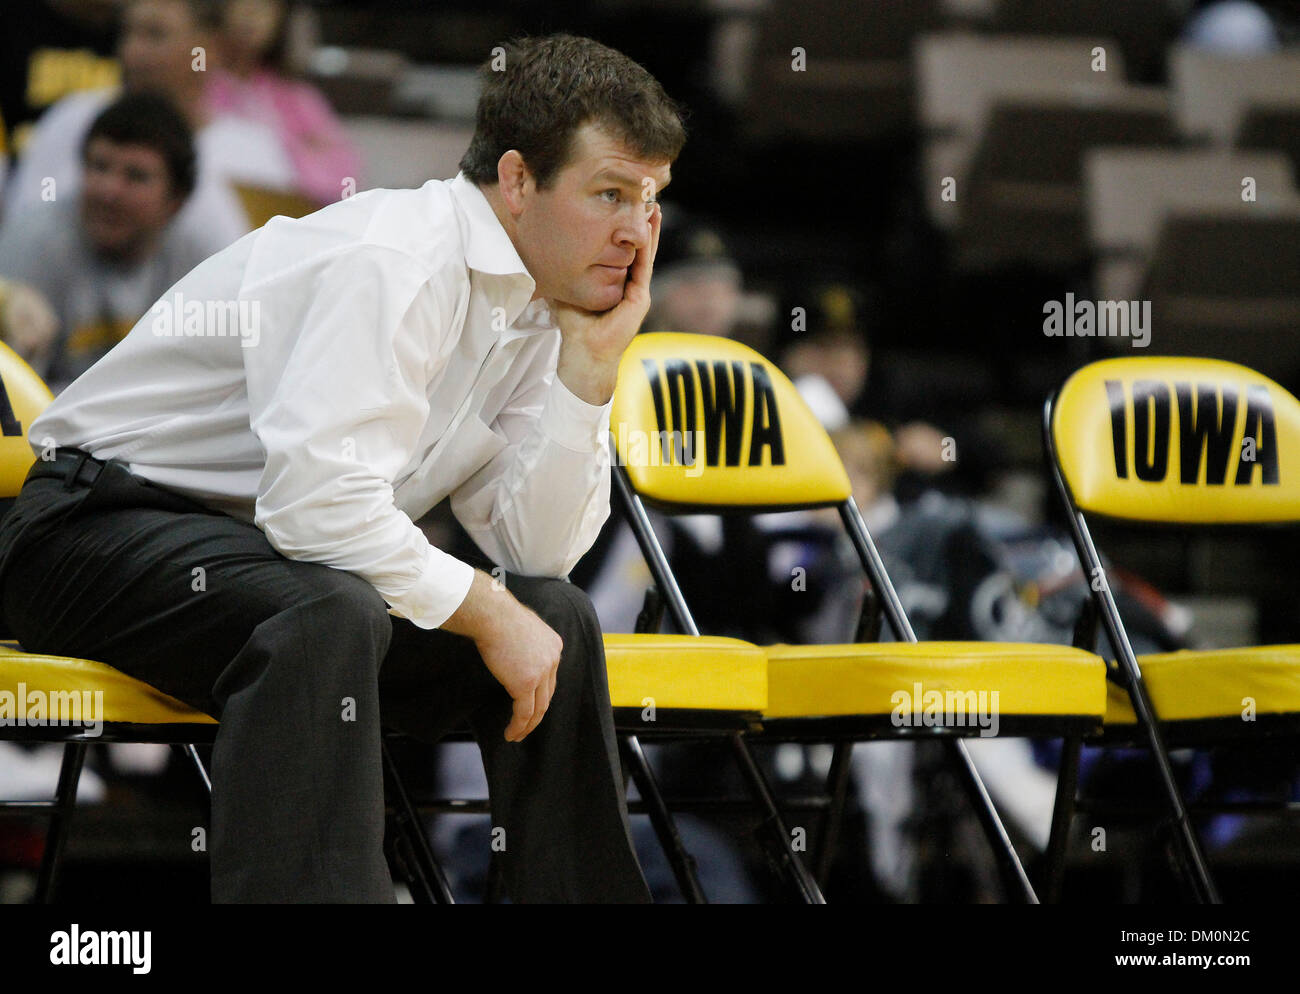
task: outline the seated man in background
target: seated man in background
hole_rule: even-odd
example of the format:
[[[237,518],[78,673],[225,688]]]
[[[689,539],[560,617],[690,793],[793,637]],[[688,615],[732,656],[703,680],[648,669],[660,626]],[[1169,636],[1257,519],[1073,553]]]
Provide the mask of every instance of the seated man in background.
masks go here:
[[[271,127],[212,112],[209,85],[221,51],[216,31],[221,6],[208,0],[125,0],[118,51],[122,67],[122,86],[75,93],[57,102],[38,121],[22,151],[5,193],[4,217],[6,225],[48,205],[52,188],[60,199],[77,192],[81,182],[81,152],[91,121],[123,93],[161,93],[177,107],[193,133],[199,160],[195,192],[175,223],[206,243],[205,257],[232,243],[253,227],[232,185],[238,183],[271,188],[290,188],[292,170]]]
[[[95,362],[117,343],[166,291],[207,256],[206,248],[181,229],[168,227],[195,185],[195,151],[191,133],[179,112],[162,97],[141,94],[121,98],[95,120],[83,146],[84,186],[79,194],[60,198],[0,228],[0,276],[44,297],[56,320],[38,305],[0,310],[0,336],[40,373],[56,392]],[[23,293],[11,287],[7,297]]]
[[[732,334],[741,318],[740,310],[743,281],[741,271],[720,231],[706,224],[680,223],[666,230],[661,252],[665,264],[656,273],[655,297],[645,330],[737,337]]]

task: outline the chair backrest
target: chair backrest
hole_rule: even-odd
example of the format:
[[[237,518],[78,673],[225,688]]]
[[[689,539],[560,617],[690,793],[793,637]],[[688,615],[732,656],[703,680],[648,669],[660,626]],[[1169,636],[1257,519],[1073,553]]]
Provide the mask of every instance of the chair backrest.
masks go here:
[[[639,334],[622,357],[612,410],[611,433],[618,462],[627,472],[633,488],[642,498],[671,513],[736,508],[756,511],[839,505],[851,495],[848,477],[830,438],[784,374],[763,356],[741,343],[714,336],[667,333]]]
[[[611,413],[611,436],[616,458],[615,489],[658,588],[680,632],[700,634],[642,504],[644,500],[669,513],[748,513],[836,506],[874,591],[872,600],[898,640],[915,642],[916,636],[852,495],[846,470],[829,436],[786,376],[756,351],[738,342],[715,336],[672,333],[638,334],[622,357]]]
[[[1084,177],[1090,239],[1094,247],[1104,251],[1138,251],[1148,254],[1153,250],[1164,217],[1173,212],[1237,211],[1259,213],[1300,204],[1291,164],[1284,154],[1275,152],[1238,152],[1216,149],[1203,150],[1105,147],[1092,149],[1084,155]],[[1245,178],[1251,178],[1251,200],[1243,200]]]
[[[237,196],[246,215],[251,229],[260,228],[275,216],[284,216],[292,218],[301,218],[319,209],[321,205],[310,199],[296,193],[240,184],[234,187]]]
[[[1192,46],[1180,45],[1172,49],[1169,60],[1174,116],[1181,133],[1192,139],[1209,139],[1222,145],[1231,142],[1248,108],[1253,104],[1300,105],[1300,53],[1289,51],[1242,57],[1207,51]]]
[[[6,345],[0,342],[0,500],[16,497],[35,458],[35,454],[28,442],[28,430],[31,423],[53,399],[50,390],[28,364]]]
[[[998,0],[991,30],[1043,36],[1091,35],[1097,33],[1113,35],[1132,79],[1147,79],[1158,75],[1163,67],[1165,50],[1175,16],[1168,0],[1124,0],[1122,16],[1116,16],[1114,0]]]
[[[914,49],[920,122],[924,130],[977,136],[991,106],[1001,100],[1018,99],[1083,98],[1104,93],[1108,88],[1124,85],[1124,70],[1118,48],[1107,38],[1040,38],[1021,36],[990,36],[959,32],[946,32],[920,36]],[[1105,48],[1108,61],[1104,72],[1093,71],[1095,48]]]
[[[923,167],[926,210],[939,228],[954,228],[967,197],[963,192],[955,198],[941,195],[948,180],[955,181],[960,191],[965,187],[967,173],[986,130],[994,105],[1008,101],[1051,101],[1095,99],[1111,88],[1122,88],[1124,73],[1118,50],[1104,38],[1038,38],[1019,36],[987,36],[964,31],[950,31],[919,35],[913,49],[917,117],[925,137]],[[1093,51],[1099,46],[1105,48],[1109,57],[1106,72],[1093,72]]]
[[[1045,424],[1049,454],[1076,508],[1120,519],[1186,524],[1290,522],[1300,518],[1300,402],[1279,384],[1242,365],[1218,360],[1153,356],[1109,359],[1087,365],[1069,377],[1048,405]]]

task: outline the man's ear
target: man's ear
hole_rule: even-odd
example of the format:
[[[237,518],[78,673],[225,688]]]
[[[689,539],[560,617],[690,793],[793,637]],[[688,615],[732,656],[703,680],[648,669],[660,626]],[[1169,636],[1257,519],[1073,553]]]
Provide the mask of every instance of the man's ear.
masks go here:
[[[522,213],[527,199],[534,189],[533,178],[521,153],[517,150],[511,149],[504,153],[498,161],[498,188],[502,199],[513,216]]]

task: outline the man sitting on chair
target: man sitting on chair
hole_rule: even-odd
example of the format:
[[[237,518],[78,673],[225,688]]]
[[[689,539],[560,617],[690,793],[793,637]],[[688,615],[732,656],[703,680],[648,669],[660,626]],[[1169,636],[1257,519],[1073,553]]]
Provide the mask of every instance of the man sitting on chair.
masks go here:
[[[587,596],[562,579],[590,545],[609,512],[608,407],[620,357],[644,319],[661,215],[655,200],[685,139],[677,108],[643,67],[592,40],[560,35],[508,45],[503,71],[485,70],[475,135],[456,178],[405,191],[368,191],[297,221],[279,217],[197,267],[106,358],[69,387],[29,429],[38,460],[0,533],[0,605],[26,650],[99,659],[217,717],[210,840],[213,898],[218,901],[393,901],[382,845],[381,722],[431,742],[462,722],[472,725],[484,758],[504,885],[515,901],[644,901],[649,898],[631,847],[599,626]],[[433,547],[414,522],[448,495],[455,515],[497,568],[490,575]]]

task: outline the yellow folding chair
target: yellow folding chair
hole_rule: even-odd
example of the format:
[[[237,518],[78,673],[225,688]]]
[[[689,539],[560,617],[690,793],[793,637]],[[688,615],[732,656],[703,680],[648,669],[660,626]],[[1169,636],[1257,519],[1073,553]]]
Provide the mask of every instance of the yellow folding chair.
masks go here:
[[[1119,744],[1135,741],[1151,749],[1188,881],[1198,901],[1218,903],[1219,895],[1173,773],[1167,747],[1258,741],[1267,736],[1300,734],[1300,644],[1135,655],[1085,516],[1179,526],[1295,524],[1300,518],[1300,489],[1294,475],[1300,465],[1300,402],[1280,385],[1246,367],[1221,360],[1137,356],[1094,362],[1071,375],[1044,407],[1044,441],[1056,489],[1067,511],[1074,543],[1090,585],[1092,601],[1117,659],[1111,669],[1103,742]],[[1063,846],[1076,800],[1071,788],[1057,814],[1050,851],[1054,890],[1059,887]]]
[[[610,421],[616,458],[615,487],[675,626],[693,636],[698,630],[644,510],[647,503],[667,513],[745,514],[836,507],[875,593],[860,631],[879,631],[882,614],[898,642],[767,647],[767,704],[750,739],[818,741],[836,744],[828,787],[834,801],[823,831],[820,871],[828,870],[837,813],[846,793],[852,743],[868,739],[941,739],[986,833],[1009,891],[1032,903],[1037,896],[961,740],[984,731],[965,705],[994,702],[1001,735],[1079,738],[1099,732],[1105,708],[1105,664],[1097,655],[1068,646],[1023,644],[918,642],[850,491],[849,479],[829,438],[788,379],[770,362],[741,343],[710,336],[656,333],[637,337],[623,357]]]

